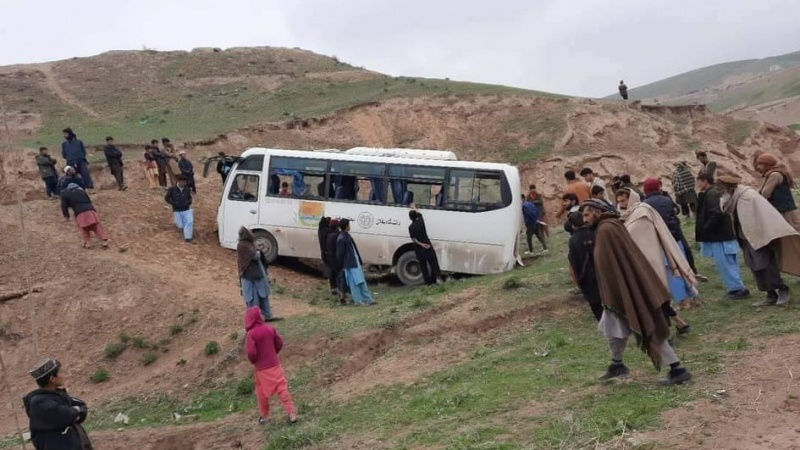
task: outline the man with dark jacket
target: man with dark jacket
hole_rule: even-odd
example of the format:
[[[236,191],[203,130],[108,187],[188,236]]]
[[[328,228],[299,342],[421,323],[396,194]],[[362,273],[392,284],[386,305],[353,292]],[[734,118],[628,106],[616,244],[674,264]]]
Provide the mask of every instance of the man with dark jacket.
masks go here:
[[[365,277],[363,273],[361,257],[355,242],[350,234],[350,223],[349,219],[342,219],[340,222],[340,232],[337,239],[336,246],[337,265],[342,268],[346,282],[350,289],[355,306],[359,306],[362,304],[371,305],[375,304],[369,292]]]
[[[567,218],[572,222],[573,233],[570,237],[569,244],[568,260],[570,264],[570,274],[574,282],[580,289],[583,296],[589,304],[592,312],[598,322],[602,318],[603,308],[593,259],[594,241],[594,230],[590,227],[584,225],[582,214],[574,213]]]
[[[35,159],[38,167],[39,172],[45,184],[47,197],[52,199],[54,195],[59,195],[58,182],[58,177],[56,167],[56,159],[50,156],[47,147],[40,147],[39,152]]]
[[[26,413],[29,418],[29,428],[31,435],[31,440],[35,450],[91,450],[93,447],[82,425],[88,414],[88,408],[86,403],[69,395],[64,388],[65,378],[59,362],[54,359],[47,359],[29,372],[36,382],[39,388],[26,395],[23,400]]]
[[[539,221],[539,210],[533,200],[526,198],[523,194],[522,198],[523,204],[522,209],[525,228],[526,240],[528,248],[527,254],[533,253],[532,238],[535,234],[542,244],[544,250],[547,251],[547,246],[542,233],[539,229],[540,226]]]
[[[121,151],[115,147],[113,137],[109,136],[106,139],[106,145],[104,148],[104,153],[110,170],[115,179],[120,191],[128,189],[124,184],[124,179],[122,155]]]
[[[620,95],[623,99],[624,100],[628,100],[628,88],[622,79],[619,84],[618,88]]]
[[[226,155],[225,152],[219,152],[219,157],[216,168],[217,173],[221,176],[223,186],[225,185],[227,178],[234,163],[234,159]]]
[[[174,221],[177,227],[183,231],[185,242],[191,244],[193,235],[193,220],[192,199],[191,192],[187,185],[187,178],[181,174],[177,176],[177,184],[168,189],[165,196],[165,201],[172,206]]]
[[[66,164],[74,168],[80,174],[84,181],[87,188],[92,189],[93,185],[90,174],[86,150],[83,142],[77,139],[76,135],[71,128],[64,128],[63,133],[65,140],[62,144],[62,157],[66,160]]]
[[[348,291],[347,284],[343,276],[342,268],[337,259],[337,242],[340,232],[340,224],[339,220],[335,218],[331,218],[329,222],[329,229],[325,237],[325,241],[324,260],[330,269],[330,284],[337,294],[342,305],[346,305],[346,295]]]
[[[727,298],[732,300],[750,298],[750,292],[746,289],[741,277],[739,265],[737,259],[739,247],[736,237],[733,221],[731,216],[723,212],[721,208],[720,195],[714,186],[714,177],[708,173],[702,171],[697,178],[697,185],[700,191],[698,198],[696,217],[696,241],[700,243],[701,249],[701,256],[713,258],[723,283],[728,292]]]
[[[187,157],[186,151],[180,151],[178,154],[179,158],[178,162],[178,166],[180,173],[186,177],[188,181],[188,185],[191,190],[193,194],[196,194],[196,187],[195,182],[194,171],[193,166],[191,162]]]
[[[427,232],[422,214],[417,211],[416,205],[412,204],[412,208],[409,212],[409,216],[411,223],[409,226],[409,233],[410,237],[414,243],[414,250],[426,285],[431,285],[438,283],[441,278],[441,273],[437,256]]]

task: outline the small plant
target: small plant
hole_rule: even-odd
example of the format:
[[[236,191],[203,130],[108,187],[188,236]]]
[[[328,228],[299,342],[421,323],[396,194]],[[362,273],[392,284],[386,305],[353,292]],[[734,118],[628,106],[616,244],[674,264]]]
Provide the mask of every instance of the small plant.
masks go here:
[[[174,336],[179,334],[183,332],[184,330],[182,326],[178,324],[175,324],[170,327],[169,331],[171,336]]]
[[[141,360],[141,364],[144,366],[148,366],[157,361],[158,357],[158,353],[157,353],[153,351],[148,351],[142,356]]]
[[[411,305],[412,308],[419,308],[417,309],[425,308],[431,305],[431,304],[430,300],[426,297],[415,297]]]
[[[230,333],[229,338],[231,341],[235,341],[237,340],[239,336],[238,332],[235,331]]]
[[[96,384],[102,383],[109,380],[110,377],[108,371],[102,368],[98,368],[90,377],[91,381]]]
[[[385,330],[390,331],[394,330],[398,328],[400,324],[398,320],[394,318],[389,318],[381,323],[379,326]]]
[[[106,344],[104,351],[106,358],[111,359],[115,359],[125,350],[126,346],[119,342],[114,342]]]
[[[219,343],[215,341],[211,341],[206,344],[204,348],[204,354],[208,356],[214,355],[218,353],[219,351]]]
[[[127,333],[123,332],[119,334],[119,341],[124,345],[128,345],[129,341],[130,341],[130,337]]]
[[[144,337],[138,336],[137,336],[132,339],[132,345],[134,348],[141,349],[145,349],[149,348],[149,345]]]
[[[254,390],[254,383],[252,378],[243,378],[238,381],[236,385],[236,394],[239,396],[248,396],[252,394]]]
[[[519,288],[523,286],[519,278],[515,276],[510,276],[512,277],[507,278],[503,281],[502,288],[504,290],[514,290]]]

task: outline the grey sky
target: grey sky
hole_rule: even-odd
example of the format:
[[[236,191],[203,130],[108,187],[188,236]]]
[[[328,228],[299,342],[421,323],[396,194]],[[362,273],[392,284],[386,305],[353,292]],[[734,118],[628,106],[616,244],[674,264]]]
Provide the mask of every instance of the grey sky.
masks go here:
[[[706,65],[740,59],[758,58],[800,50],[800,0],[525,0],[427,0],[74,0],[68,3],[52,0],[1,0],[4,19],[0,24],[0,65],[35,62],[91,55],[114,49],[140,49],[144,46],[161,50],[264,45],[298,47],[338,57],[350,63],[388,74],[438,77],[509,85],[575,95],[600,96],[612,93],[621,77],[632,87]]]

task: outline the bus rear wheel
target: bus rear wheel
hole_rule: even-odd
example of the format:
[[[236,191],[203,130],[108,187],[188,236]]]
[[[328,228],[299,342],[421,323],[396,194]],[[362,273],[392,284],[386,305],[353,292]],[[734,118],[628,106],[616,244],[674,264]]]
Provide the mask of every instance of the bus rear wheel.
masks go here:
[[[414,251],[412,250],[404,253],[399,257],[396,266],[396,273],[399,280],[402,283],[409,286],[422,284],[424,281],[419,262]]]
[[[264,230],[253,230],[253,234],[255,239],[254,243],[257,249],[260,249],[263,253],[267,262],[271,264],[278,258],[278,245],[274,236],[270,233]]]

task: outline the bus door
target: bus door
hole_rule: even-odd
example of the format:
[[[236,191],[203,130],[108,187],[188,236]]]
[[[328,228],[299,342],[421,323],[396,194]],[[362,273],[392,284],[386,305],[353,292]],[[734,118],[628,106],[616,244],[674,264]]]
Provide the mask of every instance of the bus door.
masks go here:
[[[224,201],[224,212],[221,232],[224,237],[224,243],[235,245],[238,239],[238,231],[241,226],[252,228],[259,224],[259,213],[260,207],[259,194],[262,182],[260,174],[235,172],[232,180],[228,181],[228,191]]]

